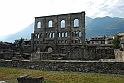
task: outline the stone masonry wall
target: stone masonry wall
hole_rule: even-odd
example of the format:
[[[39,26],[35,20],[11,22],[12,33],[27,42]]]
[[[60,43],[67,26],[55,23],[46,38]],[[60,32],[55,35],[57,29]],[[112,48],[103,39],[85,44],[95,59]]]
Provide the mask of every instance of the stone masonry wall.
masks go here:
[[[119,49],[115,49],[114,52],[116,61],[124,61],[124,51],[120,51]]]
[[[52,60],[36,61],[31,61],[33,62],[27,61],[11,60],[6,61],[4,60],[0,60],[0,66],[3,67],[14,67],[28,69],[42,70],[55,71],[62,71],[75,72],[90,73],[97,73],[112,74],[117,74],[124,75],[124,62],[108,62],[92,61],[85,61],[69,60],[71,61],[67,60]]]
[[[36,52],[39,48],[41,52],[47,52],[48,50],[48,48],[52,48],[53,52],[58,53],[59,53],[64,50],[61,48],[64,48],[66,52],[69,50],[71,50],[72,47],[75,47],[80,45],[81,46],[85,44],[85,11],[81,11],[83,12],[72,13],[64,14],[54,15],[38,17],[35,17],[34,29],[34,33],[31,34],[31,46],[33,51]],[[68,48],[67,50],[65,49]],[[62,26],[63,25],[65,26]]]
[[[82,49],[78,47],[76,48],[75,48],[70,51],[69,51],[64,54],[60,53],[55,54],[53,53],[54,54],[47,52],[40,52],[32,53],[31,58],[31,60],[57,60],[55,59],[61,60],[59,59],[64,60],[84,60],[82,61],[92,60],[107,59],[115,59],[114,50],[115,49],[96,49],[90,48],[86,49]]]

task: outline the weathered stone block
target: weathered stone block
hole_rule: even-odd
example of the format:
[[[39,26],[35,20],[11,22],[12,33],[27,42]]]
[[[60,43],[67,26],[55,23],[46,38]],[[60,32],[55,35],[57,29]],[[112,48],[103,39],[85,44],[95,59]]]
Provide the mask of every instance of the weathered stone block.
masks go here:
[[[17,78],[18,82],[19,83],[44,83],[44,79],[41,75],[41,77],[30,77],[26,75],[24,76],[20,76]]]

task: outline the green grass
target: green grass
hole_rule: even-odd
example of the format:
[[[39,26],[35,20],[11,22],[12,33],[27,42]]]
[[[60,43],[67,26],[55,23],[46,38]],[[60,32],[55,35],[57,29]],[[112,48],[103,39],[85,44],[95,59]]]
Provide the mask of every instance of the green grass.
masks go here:
[[[35,77],[39,76],[43,76],[45,81],[45,83],[124,83],[124,76],[111,75],[95,74],[85,74],[70,72],[54,72],[48,71],[32,70],[26,69],[10,68],[0,67],[0,80],[2,80],[6,81],[10,83],[17,83],[16,77],[17,78],[19,76],[25,75],[29,75]]]

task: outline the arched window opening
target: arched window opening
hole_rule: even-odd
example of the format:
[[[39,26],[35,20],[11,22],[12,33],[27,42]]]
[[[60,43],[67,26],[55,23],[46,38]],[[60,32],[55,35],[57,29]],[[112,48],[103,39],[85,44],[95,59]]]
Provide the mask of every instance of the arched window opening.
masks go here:
[[[72,37],[76,36],[75,35],[75,32],[72,32]]]
[[[58,37],[61,37],[61,33],[58,33]]]
[[[80,20],[76,19],[74,21],[74,27],[79,27],[79,21]]]
[[[79,32],[75,32],[75,36],[78,37],[79,37]]]
[[[50,33],[49,36],[49,38],[54,38],[54,33]]]
[[[66,33],[62,32],[62,37],[66,36],[64,34]]]
[[[52,38],[54,38],[55,34],[53,32],[52,34]]]
[[[38,38],[40,38],[40,34],[38,34]]]
[[[48,24],[48,27],[52,27],[52,21],[50,20]]]
[[[37,38],[37,34],[35,34],[35,38]]]
[[[52,33],[49,33],[49,38],[53,37],[52,36]]]
[[[79,32],[79,37],[82,37],[82,32]]]
[[[41,28],[41,22],[38,22],[37,24],[37,28]]]
[[[62,20],[61,23],[61,28],[65,28],[65,20]]]
[[[68,37],[68,33],[66,31],[65,36],[66,37]]]

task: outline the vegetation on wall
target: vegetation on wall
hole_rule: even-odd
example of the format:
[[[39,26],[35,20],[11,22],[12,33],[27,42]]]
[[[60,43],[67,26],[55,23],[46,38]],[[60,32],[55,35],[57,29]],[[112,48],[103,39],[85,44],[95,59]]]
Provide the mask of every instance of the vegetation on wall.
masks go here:
[[[81,46],[81,49],[85,49],[85,46]]]

